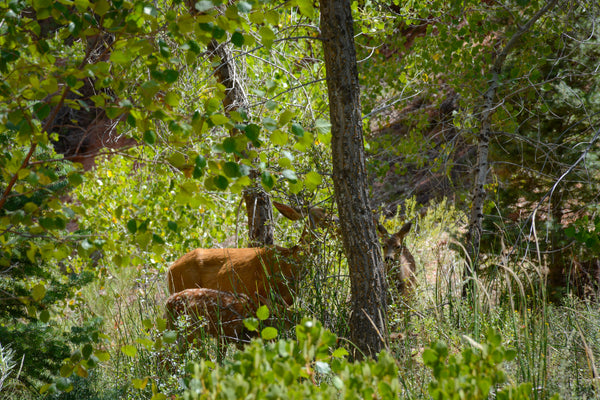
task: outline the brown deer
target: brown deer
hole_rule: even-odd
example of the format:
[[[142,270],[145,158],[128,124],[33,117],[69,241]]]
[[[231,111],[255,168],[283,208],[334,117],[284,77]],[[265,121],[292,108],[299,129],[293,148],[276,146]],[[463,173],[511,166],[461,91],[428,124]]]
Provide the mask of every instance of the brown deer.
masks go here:
[[[299,220],[308,215],[309,223],[304,229],[299,244],[290,248],[271,246],[256,248],[244,248],[196,249],[184,255],[170,266],[167,273],[168,288],[171,294],[187,289],[202,288],[212,289],[236,295],[247,295],[256,305],[265,304],[271,308],[276,308],[283,302],[285,307],[293,304],[293,291],[295,284],[303,274],[302,259],[304,252],[310,251],[310,237],[315,226],[327,227],[332,219],[321,207],[308,207],[301,209],[274,202],[275,207],[288,219]]]
[[[191,344],[195,338],[199,344],[204,340],[204,334],[209,334],[217,338],[218,342],[235,342],[239,343],[249,341],[254,334],[245,328],[243,320],[255,314],[256,306],[246,294],[236,294],[212,289],[200,288],[188,289],[172,294],[167,300],[165,315],[168,330],[178,330],[178,322],[181,316],[187,316],[185,335],[187,342]]]
[[[396,285],[399,293],[403,295],[408,293],[409,289],[415,285],[416,281],[416,266],[415,259],[409,251],[403,244],[403,240],[405,236],[411,229],[412,223],[408,222],[402,226],[400,230],[391,236],[383,225],[378,224],[377,228],[380,235],[383,239],[383,245],[382,245],[386,271],[390,284]]]

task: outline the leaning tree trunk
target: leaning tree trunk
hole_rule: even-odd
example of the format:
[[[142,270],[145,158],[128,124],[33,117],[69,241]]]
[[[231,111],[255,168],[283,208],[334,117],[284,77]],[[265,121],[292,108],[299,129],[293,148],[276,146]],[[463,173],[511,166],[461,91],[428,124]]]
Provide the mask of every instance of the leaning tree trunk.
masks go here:
[[[387,345],[386,325],[387,286],[384,274],[383,262],[377,236],[372,212],[369,206],[365,165],[358,77],[354,44],[353,23],[349,0],[324,0],[320,2],[321,14],[321,28],[326,69],[332,131],[333,180],[340,219],[343,243],[349,266],[350,272],[352,299],[352,314],[350,318],[351,339],[359,351],[354,356],[360,359],[363,355],[374,356]]]
[[[472,205],[468,230],[466,237],[466,248],[469,259],[464,274],[465,284],[463,288],[463,297],[475,289],[474,281],[478,268],[479,252],[482,232],[483,210],[486,194],[485,187],[489,166],[489,144],[492,137],[491,121],[493,113],[496,107],[494,101],[500,82],[500,78],[506,58],[517,45],[524,34],[528,32],[537,20],[554,6],[557,0],[549,0],[545,6],[541,9],[524,25],[520,27],[518,31],[513,34],[509,41],[496,58],[490,72],[491,77],[488,88],[484,94],[482,107],[480,115],[480,128],[478,137],[477,160],[474,182],[472,192]]]
[[[225,86],[225,96],[222,101],[226,113],[239,109],[248,110],[249,102],[243,84],[243,77],[245,71],[238,69],[232,55],[231,49],[227,43],[219,43],[214,40],[209,43],[208,48],[211,57],[220,61],[214,73],[219,83]],[[257,247],[273,244],[274,240],[272,221],[273,217],[271,200],[268,194],[264,191],[258,182],[243,191],[243,197],[246,205],[250,246]],[[255,182],[259,181],[258,174],[253,172],[251,176]],[[230,135],[240,134],[234,128]]]

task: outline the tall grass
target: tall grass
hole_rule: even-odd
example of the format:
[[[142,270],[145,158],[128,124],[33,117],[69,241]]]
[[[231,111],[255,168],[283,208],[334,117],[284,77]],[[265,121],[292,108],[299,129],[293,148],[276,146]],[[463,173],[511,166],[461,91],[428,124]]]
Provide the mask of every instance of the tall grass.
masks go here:
[[[446,201],[430,206],[427,214],[420,216],[414,204],[408,201],[404,217],[385,221],[388,231],[395,231],[408,219],[414,220],[413,229],[404,241],[416,259],[418,284],[413,294],[404,297],[392,290],[389,297],[390,349],[397,361],[406,398],[428,399],[427,387],[431,377],[421,358],[424,348],[432,342],[443,340],[455,354],[467,345],[467,339],[479,342],[490,327],[500,332],[507,346],[517,350],[517,358],[505,366],[511,382],[531,382],[534,388],[532,398],[545,399],[556,393],[567,399],[597,399],[599,382],[597,362],[600,358],[600,311],[595,303],[568,296],[560,305],[546,300],[542,269],[535,261],[524,258],[488,257],[477,280],[475,295],[467,301],[461,297],[461,280],[465,253],[455,238],[461,234],[464,216]],[[86,384],[106,393],[120,393],[129,398],[151,398],[153,383],[156,390],[169,394],[180,393],[179,378],[185,374],[185,363],[203,358],[222,362],[238,350],[233,346],[221,349],[212,337],[207,337],[191,351],[180,354],[174,345],[162,342],[160,347],[155,344],[165,338],[161,328],[165,295],[164,271],[148,270],[141,264],[138,268],[109,268],[106,278],[87,287],[84,294],[87,311],[103,317],[106,343],[112,357],[90,379],[94,382]],[[341,337],[348,337],[348,321],[349,277],[339,241],[331,232],[320,232],[320,239],[313,241],[311,251],[302,259],[307,273],[301,281],[295,304],[282,316],[272,318],[269,322],[278,328],[281,337],[294,337],[294,325],[303,316],[313,316]],[[278,234],[285,246],[296,243],[302,226],[278,222]],[[138,350],[134,357],[121,351],[123,345],[133,345]],[[133,378],[139,387],[147,377],[147,383],[142,390],[130,386]]]

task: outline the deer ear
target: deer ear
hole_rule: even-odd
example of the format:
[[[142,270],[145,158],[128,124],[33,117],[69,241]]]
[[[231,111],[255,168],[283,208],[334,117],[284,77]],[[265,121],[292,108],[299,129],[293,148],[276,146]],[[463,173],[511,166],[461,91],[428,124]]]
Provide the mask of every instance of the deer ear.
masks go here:
[[[273,202],[273,205],[277,208],[279,212],[287,218],[291,220],[299,220],[303,218],[303,216],[301,212],[295,208],[292,207],[281,203],[275,202]]]
[[[404,224],[400,230],[394,235],[396,235],[400,237],[404,237],[410,230],[412,226],[412,222],[407,222],[409,223]]]
[[[375,222],[377,223],[377,231],[379,236],[381,237],[385,237],[389,236],[389,234],[386,228],[380,223]]]

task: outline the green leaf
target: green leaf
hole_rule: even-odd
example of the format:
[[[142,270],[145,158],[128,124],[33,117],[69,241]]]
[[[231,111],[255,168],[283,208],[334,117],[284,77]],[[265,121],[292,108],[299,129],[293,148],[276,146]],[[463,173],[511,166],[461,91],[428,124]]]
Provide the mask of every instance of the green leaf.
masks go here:
[[[46,293],[46,289],[44,285],[42,284],[37,284],[37,285],[33,287],[31,294],[32,297],[34,301],[40,301],[45,297]]]
[[[83,175],[75,172],[68,175],[68,180],[70,184],[74,186],[78,186],[82,184],[84,180],[83,177]]]
[[[271,134],[270,138],[273,145],[284,146],[287,144],[288,140],[288,135],[284,132],[278,129]]]
[[[165,343],[167,343],[171,344],[176,342],[178,335],[177,331],[169,330],[167,330],[163,332],[163,339]]]
[[[296,183],[298,179],[296,174],[295,171],[288,169],[286,169],[282,171],[282,176],[289,181],[293,183]]]
[[[247,318],[243,321],[246,329],[250,331],[255,332],[258,330],[259,323],[258,319],[254,318]]]
[[[213,2],[211,1],[206,0],[203,0],[196,2],[194,8],[200,12],[204,12],[213,8],[214,6]]]
[[[226,116],[221,114],[214,114],[210,116],[210,120],[212,121],[214,125],[223,125],[229,123],[230,119]]]
[[[267,171],[266,171],[261,174],[261,181],[263,185],[267,190],[271,190],[273,187],[275,183],[273,176]]]
[[[254,124],[250,124],[245,127],[244,132],[245,130],[245,134],[251,141],[255,142],[258,140],[260,133],[260,128],[258,125]]]
[[[57,379],[56,384],[57,389],[61,391],[67,392],[73,389],[71,382],[68,378],[64,377],[61,377]]]
[[[42,310],[39,317],[40,321],[44,323],[48,323],[50,319],[50,314],[48,310]]]
[[[176,222],[172,221],[168,221],[167,225],[168,229],[169,229],[174,232],[177,232],[178,226]]]
[[[256,314],[259,320],[263,321],[269,318],[269,314],[270,315],[268,307],[266,305],[262,305],[257,311]]]
[[[239,1],[237,4],[238,11],[241,13],[248,13],[252,10],[252,6],[249,2],[243,1]]]
[[[320,373],[325,374],[330,374],[331,372],[331,368],[329,364],[325,362],[321,361],[316,361],[315,366],[315,370]]]
[[[218,175],[213,178],[213,181],[216,187],[221,190],[226,190],[229,185],[229,181],[225,176],[221,175]]]
[[[276,338],[278,334],[278,332],[276,328],[272,327],[265,327],[261,332],[261,338],[264,340],[271,340]]]
[[[259,34],[261,37],[261,43],[268,49],[270,49],[275,39],[275,35],[273,31],[268,27],[266,26],[262,26],[259,30]]]
[[[93,353],[93,347],[92,345],[88,343],[89,344],[85,344],[82,349],[82,356],[86,359],[88,359]]]
[[[318,173],[314,171],[311,171],[306,174],[305,178],[304,183],[307,188],[308,189],[312,191],[316,189],[322,182],[322,176]]]
[[[143,135],[143,138],[144,142],[150,145],[151,145],[155,144],[157,137],[157,136],[154,130],[146,130]]]
[[[135,234],[137,231],[137,223],[135,219],[130,219],[127,223],[126,225],[128,230],[131,234]]]
[[[197,156],[195,159],[195,165],[200,168],[205,168],[207,164],[205,157],[201,155],[197,155]]]
[[[245,41],[244,36],[243,34],[238,31],[237,31],[233,33],[231,37],[231,41],[235,46],[239,47],[243,46]]]
[[[282,126],[286,125],[287,123],[291,121],[295,114],[292,112],[288,110],[284,110],[279,116],[278,121],[279,125]]]
[[[340,358],[345,357],[349,355],[348,351],[344,348],[337,348],[332,354],[332,356],[336,358]]]
[[[131,380],[132,386],[137,389],[144,389],[146,386],[148,382],[148,377],[141,379],[137,379],[135,378]]]
[[[110,360],[110,353],[106,351],[100,350],[96,350],[95,349],[94,354],[98,359],[99,361],[104,362]]]
[[[321,119],[317,119],[315,123],[315,127],[319,133],[325,134],[326,133],[330,132],[331,128],[331,123],[327,120]]]
[[[121,347],[121,352],[125,355],[129,357],[135,357],[137,353],[137,350],[135,346],[131,345],[125,345]]]
[[[228,153],[232,153],[235,152],[236,148],[236,142],[235,138],[229,137],[224,140],[222,145],[224,150]]]
[[[131,64],[131,62],[133,57],[125,51],[123,50],[116,50],[111,53],[110,58],[110,59],[114,64],[123,65]]]
[[[166,400],[167,398],[165,394],[161,393],[154,393],[150,400]]]
[[[292,133],[298,137],[303,137],[304,135],[304,130],[302,126],[296,123],[293,123],[292,126]]]
[[[267,130],[272,131],[276,130],[278,126],[276,121],[268,117],[266,117],[262,119],[263,126],[267,129]]]
[[[310,19],[312,19],[314,15],[314,11],[313,2],[312,0],[298,0],[297,2],[301,13],[302,14]]]
[[[234,178],[242,176],[241,172],[240,171],[240,167],[237,163],[229,161],[230,162],[226,162],[223,166],[223,172],[224,170],[226,176],[232,178]]]

